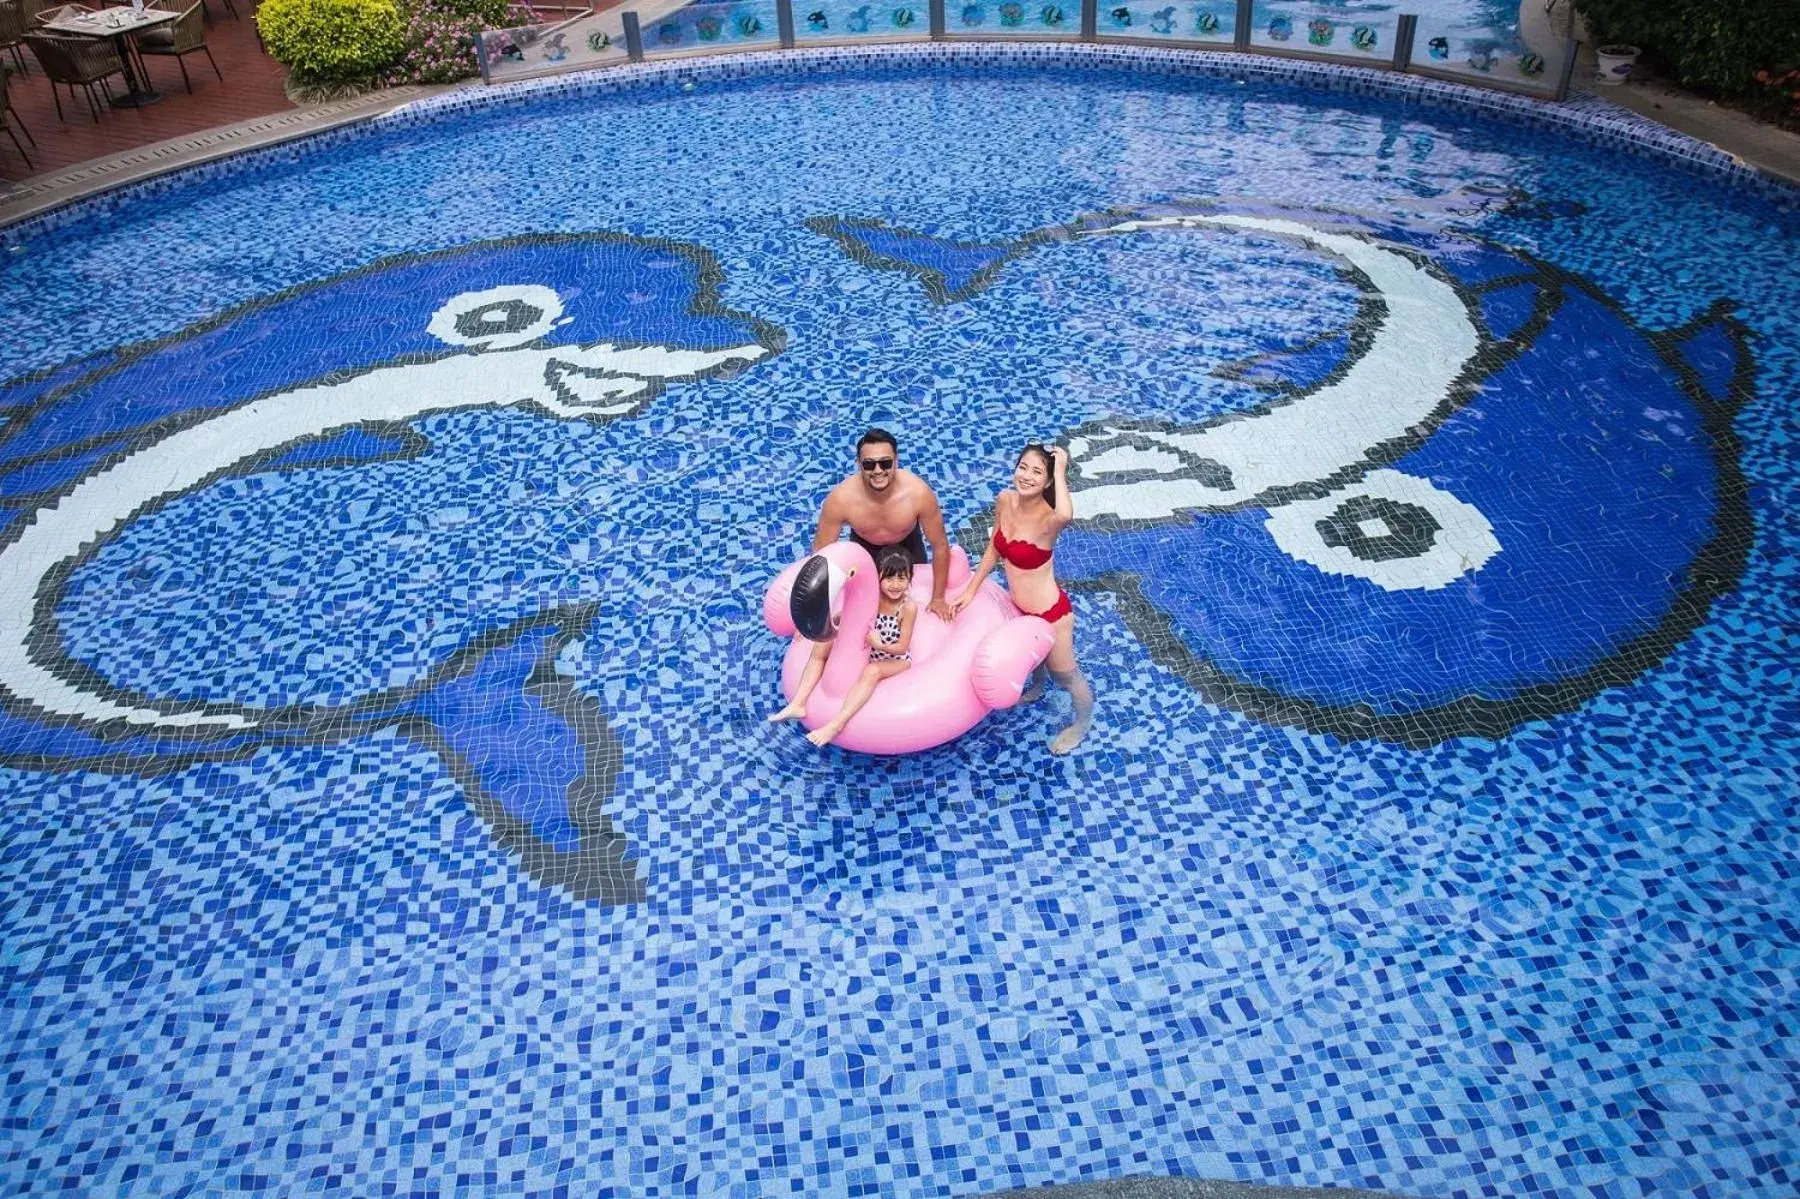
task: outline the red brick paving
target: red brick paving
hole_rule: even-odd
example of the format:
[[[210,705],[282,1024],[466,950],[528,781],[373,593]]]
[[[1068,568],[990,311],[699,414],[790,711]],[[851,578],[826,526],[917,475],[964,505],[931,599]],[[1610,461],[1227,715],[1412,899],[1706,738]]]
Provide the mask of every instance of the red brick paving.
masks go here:
[[[223,0],[206,0],[217,20],[207,27],[207,42],[224,78],[221,83],[203,54],[191,54],[184,60],[195,91],[190,95],[184,90],[180,71],[173,58],[149,58],[146,69],[164,100],[141,109],[104,109],[96,125],[79,90],[72,104],[66,89],[62,90],[63,121],[58,120],[48,81],[28,49],[24,50],[30,74],[13,74],[9,86],[10,105],[38,142],[36,146],[20,135],[33,165],[28,169],[9,138],[0,136],[0,177],[16,180],[211,128],[292,109],[283,92],[284,71],[259,48],[251,17],[255,0],[236,0],[239,18],[234,20],[224,8]],[[17,132],[17,125],[9,116],[7,124]]]

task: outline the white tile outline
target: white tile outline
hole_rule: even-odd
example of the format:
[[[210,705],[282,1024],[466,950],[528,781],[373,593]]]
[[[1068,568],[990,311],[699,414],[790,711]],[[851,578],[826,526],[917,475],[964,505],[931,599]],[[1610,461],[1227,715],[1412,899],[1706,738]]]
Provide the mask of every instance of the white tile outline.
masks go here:
[[[1481,338],[1457,290],[1405,255],[1368,238],[1320,230],[1292,220],[1231,214],[1198,214],[1121,222],[1089,233],[1089,237],[1159,229],[1216,227],[1297,239],[1339,257],[1361,272],[1386,308],[1368,347],[1343,376],[1307,395],[1248,416],[1233,416],[1189,430],[1119,429],[1110,440],[1105,427],[1069,443],[1070,455],[1083,480],[1101,480],[1076,488],[1083,520],[1169,521],[1188,513],[1222,512],[1257,502],[1272,508],[1266,527],[1281,551],[1328,573],[1357,576],[1389,590],[1438,589],[1485,564],[1500,548],[1489,522],[1476,507],[1425,480],[1382,469],[1321,499],[1285,504],[1282,494],[1309,482],[1324,482],[1365,463],[1374,448],[1415,435],[1447,401],[1481,346]],[[1423,507],[1439,524],[1438,536],[1417,556],[1370,562],[1324,541],[1317,526],[1357,494]],[[1230,479],[1188,469],[1197,458],[1226,468]],[[1106,483],[1108,474],[1128,475],[1128,482]]]
[[[763,345],[749,344],[716,351],[597,343],[456,353],[429,362],[378,368],[337,383],[298,387],[267,396],[167,436],[82,479],[69,493],[32,513],[18,538],[0,549],[0,690],[52,716],[160,728],[244,729],[256,726],[255,713],[211,710],[168,711],[116,702],[63,678],[31,655],[32,636],[43,587],[62,565],[125,524],[147,506],[199,486],[247,458],[338,429],[366,423],[408,421],[426,413],[476,407],[531,404],[562,417],[624,415],[655,394],[664,379],[694,377],[733,362],[751,363],[770,353]]]

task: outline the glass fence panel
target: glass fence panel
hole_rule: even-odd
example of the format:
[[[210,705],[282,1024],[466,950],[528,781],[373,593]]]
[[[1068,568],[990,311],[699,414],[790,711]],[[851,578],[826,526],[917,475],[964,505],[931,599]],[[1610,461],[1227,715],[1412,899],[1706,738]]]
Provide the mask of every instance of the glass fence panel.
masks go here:
[[[555,70],[567,70],[606,65],[627,59],[621,14],[615,11],[602,13],[586,12],[552,22],[485,31],[480,35],[488,80],[498,81]]]
[[[1230,45],[1236,36],[1236,0],[1193,0],[1171,5],[1152,0],[1100,0],[1096,32],[1101,37],[1165,38],[1175,41]]]
[[[868,2],[853,0],[794,0],[794,24],[797,39],[846,39],[870,37],[926,39],[930,33],[930,14],[928,0],[875,0]],[[954,29],[954,16],[950,20]]]
[[[1507,83],[1552,93],[1558,84],[1565,54],[1567,28],[1554,19],[1539,0],[1523,0],[1522,4],[1490,5],[1443,3],[1418,4],[1418,22],[1411,59],[1414,65],[1464,76],[1477,83]]]
[[[642,41],[646,57],[667,53],[698,50],[719,50],[779,43],[779,30],[775,0],[715,0],[683,5],[650,17],[639,11]]]
[[[1081,13],[1080,0],[969,0],[946,0],[946,31],[951,35],[980,36],[990,34],[1017,36],[1076,37],[1080,34]]]
[[[1403,7],[1401,3],[1360,2],[1356,0],[1256,0],[1250,40],[1253,48],[1267,48],[1367,59],[1373,62],[1392,61],[1395,33]],[[1417,2],[1403,5],[1406,12],[1421,7]]]
[[[1254,0],[1250,45],[1389,62],[1400,12],[1413,11],[1419,19],[1411,57],[1414,65],[1482,82],[1553,93],[1560,78],[1568,30],[1536,0]],[[621,10],[584,11],[557,20],[483,32],[481,42],[488,78],[497,81],[549,72],[607,65],[627,59]],[[639,16],[645,55],[777,45],[780,36],[776,0],[700,0]],[[1236,0],[1099,0],[1097,35],[1229,47],[1237,32]],[[798,39],[922,39],[929,36],[929,0],[796,0],[793,25]],[[946,0],[946,30],[952,37],[1009,36],[1076,37],[1080,34],[1081,0]]]

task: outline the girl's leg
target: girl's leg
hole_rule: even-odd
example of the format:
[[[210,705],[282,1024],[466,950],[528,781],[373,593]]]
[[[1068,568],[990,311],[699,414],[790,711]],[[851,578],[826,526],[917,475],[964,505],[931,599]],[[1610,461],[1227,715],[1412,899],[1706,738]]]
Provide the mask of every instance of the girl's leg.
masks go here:
[[[1041,699],[1045,691],[1049,675],[1049,668],[1047,662],[1038,665],[1033,671],[1025,688],[1021,693],[1020,702],[1029,703]]]
[[[1051,678],[1070,693],[1074,709],[1074,720],[1050,742],[1051,752],[1060,755],[1069,753],[1080,743],[1090,726],[1094,701],[1093,692],[1080,670],[1074,654],[1073,639],[1074,618],[1072,614],[1058,621],[1055,627],[1056,640],[1046,660]]]
[[[904,672],[911,664],[906,661],[884,661],[869,663],[846,697],[842,707],[833,720],[808,734],[807,739],[817,746],[824,746],[833,740],[862,706],[870,699],[877,684],[882,680]]]
[[[809,698],[821,677],[832,645],[829,640],[814,643],[811,655],[800,679],[794,698],[784,708],[768,717],[769,722],[778,722],[800,718],[804,715]]]

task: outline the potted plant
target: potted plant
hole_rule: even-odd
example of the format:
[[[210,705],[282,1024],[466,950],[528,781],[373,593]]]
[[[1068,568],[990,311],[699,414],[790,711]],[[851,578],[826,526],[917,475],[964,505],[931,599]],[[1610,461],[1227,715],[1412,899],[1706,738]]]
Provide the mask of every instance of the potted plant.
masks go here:
[[[1613,44],[1598,46],[1595,51],[1598,63],[1596,82],[1607,85],[1617,85],[1625,82],[1640,52],[1639,47],[1623,44]]]

